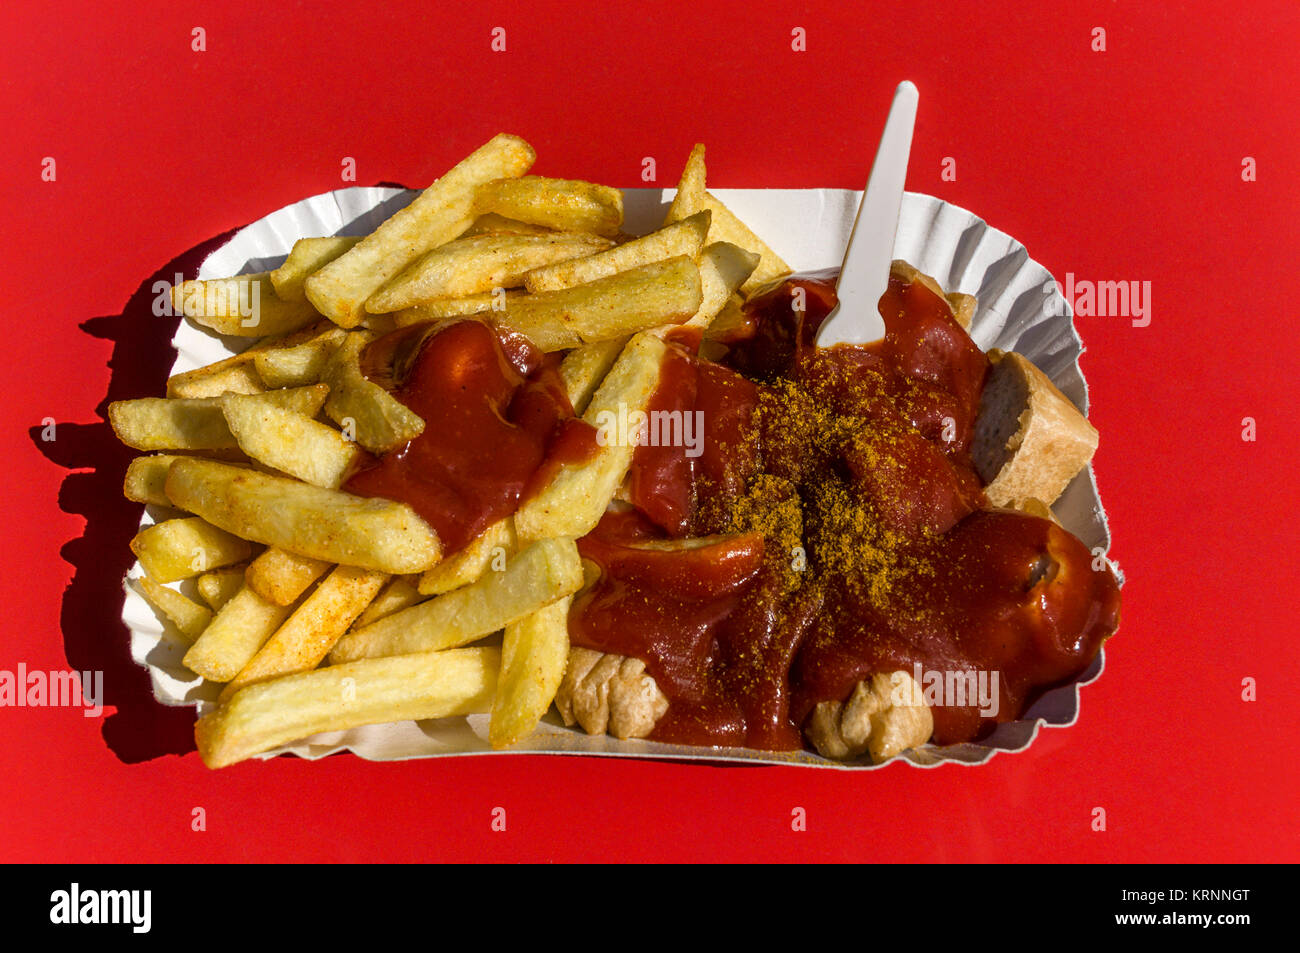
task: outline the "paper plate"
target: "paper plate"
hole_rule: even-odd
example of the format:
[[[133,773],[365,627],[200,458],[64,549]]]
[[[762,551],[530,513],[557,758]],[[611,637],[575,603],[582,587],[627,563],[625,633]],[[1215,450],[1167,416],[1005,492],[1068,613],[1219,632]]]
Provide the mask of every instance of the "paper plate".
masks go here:
[[[894,254],[938,280],[946,291],[974,294],[979,302],[970,333],[979,347],[1020,351],[1037,365],[1086,413],[1088,391],[1077,361],[1083,349],[1070,310],[1048,271],[1030,258],[1023,245],[966,210],[930,196],[905,193]],[[507,751],[494,751],[487,741],[487,715],[379,725],[316,736],[260,756],[269,757],[287,752],[314,759],[345,749],[372,760],[475,754],[558,753],[806,765],[868,771],[877,765],[834,762],[810,752],[778,753],[729,748],[699,748],[594,736],[563,726],[553,711],[528,741]],[[275,268],[300,237],[366,234],[416,196],[416,191],[356,186],[308,198],[281,209],[244,228],[204,261],[197,278],[215,278]],[[862,193],[848,190],[806,189],[802,190],[717,190],[716,195],[799,272],[839,267]],[[134,589],[131,581],[142,573],[138,564],[128,573],[123,618],[130,630],[132,658],[150,672],[155,697],[164,705],[205,707],[213,703],[220,688],[187,671],[180,662],[188,646]],[[1097,678],[1105,658],[1101,654],[1077,681],[1045,693],[1019,721],[1005,723],[983,741],[946,747],[925,746],[899,756],[915,765],[980,764],[999,751],[1019,751],[1030,745],[1040,726],[1064,727],[1074,723],[1079,711],[1079,687]],[[1053,508],[1056,518],[1090,548],[1109,549],[1110,535],[1090,467],[1072,482]],[[178,354],[170,373],[180,373],[224,358],[247,346],[247,340],[223,338],[183,321],[172,342]],[[660,226],[674,193],[670,189],[625,190],[625,230],[640,235]],[[143,516],[142,527],[160,515],[150,509]]]

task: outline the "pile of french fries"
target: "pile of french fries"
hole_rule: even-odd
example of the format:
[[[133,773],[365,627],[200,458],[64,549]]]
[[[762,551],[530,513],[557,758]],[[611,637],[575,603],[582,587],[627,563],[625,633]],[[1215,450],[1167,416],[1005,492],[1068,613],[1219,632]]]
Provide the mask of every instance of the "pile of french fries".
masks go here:
[[[166,397],[118,401],[109,407],[110,422],[122,442],[142,452],[126,471],[125,496],[156,508],[159,519],[131,541],[142,573],[131,580],[175,637],[188,642],[184,666],[221,687],[217,704],[197,721],[196,740],[205,764],[218,768],[318,733],[378,723],[490,713],[490,743],[501,748],[528,738],[552,703],[568,658],[567,612],[585,577],[574,540],[593,529],[625,481],[634,448],[610,443],[584,462],[562,465],[542,489],[460,551],[446,554],[434,530],[407,504],[340,491],[361,449],[376,455],[399,449],[430,425],[361,372],[360,353],[373,339],[407,323],[475,319],[524,334],[545,351],[566,351],[560,370],[575,411],[594,424],[603,411],[644,410],[658,383],[667,330],[684,325],[703,330],[789,268],[705,188],[704,147],[693,149],[664,227],[640,238],[623,235],[623,193],[602,185],[527,175],[536,153],[522,138],[501,134],[482,146],[366,237],[302,237],[275,271],[211,281],[186,281],[172,290],[173,303],[187,318],[223,336],[257,339],[232,357],[169,378]]]

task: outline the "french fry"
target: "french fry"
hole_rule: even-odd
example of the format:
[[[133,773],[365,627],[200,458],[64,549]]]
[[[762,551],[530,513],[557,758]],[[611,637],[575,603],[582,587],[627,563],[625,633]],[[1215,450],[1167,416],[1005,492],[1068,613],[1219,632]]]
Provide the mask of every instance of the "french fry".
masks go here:
[[[623,195],[618,189],[577,180],[552,179],[536,176],[523,176],[496,180],[480,186],[476,194],[474,206],[479,214],[495,213],[511,219],[562,231],[589,232],[610,236],[617,234],[623,222]]]
[[[169,583],[250,558],[252,547],[246,540],[221,529],[198,517],[165,520],[142,530],[131,540],[130,548],[148,575],[160,583]]]
[[[221,397],[206,398],[142,398],[113,402],[108,406],[109,421],[121,443],[140,450],[195,449],[226,449],[238,447],[221,412]]]
[[[487,234],[458,239],[433,249],[368,299],[366,305],[367,311],[386,313],[438,299],[455,298],[521,285],[525,273],[540,266],[587,256],[611,247],[610,240],[591,234],[575,233],[552,233],[540,236]]]
[[[712,214],[708,238],[710,242],[728,242],[760,256],[758,265],[739,290],[746,297],[780,277],[791,273],[791,268],[760,238],[756,235],[719,200],[705,189],[706,172],[704,144],[696,144],[689,157],[667,218],[668,223],[679,221],[706,209]]]
[[[554,536],[581,537],[594,529],[628,472],[634,449],[632,440],[605,439],[593,457],[581,463],[562,465],[546,487],[526,501],[515,514],[516,531],[521,543]],[[666,345],[654,334],[639,334],[629,343],[587,407],[582,418],[606,434],[611,430],[609,419],[624,419],[636,411],[644,412],[658,384]]]
[[[168,507],[172,506],[171,502],[166,496],[164,488],[167,473],[171,465],[179,456],[171,454],[153,454],[134,458],[128,466],[124,480],[123,494],[126,498],[135,502]]]
[[[348,329],[357,325],[365,314],[364,302],[415,259],[464,232],[479,214],[472,210],[477,187],[490,181],[524,175],[535,159],[535,150],[519,137],[500,134],[481,147],[422,192],[410,205],[396,213],[357,245],[307,278],[304,286],[307,297],[325,317]]]
[[[543,235],[552,234],[553,230],[542,226],[525,223],[493,213],[488,213],[477,218],[471,226],[460,237],[465,238],[485,234]]]
[[[319,382],[330,359],[347,334],[343,329],[331,324],[303,342],[287,343],[258,350],[252,358],[258,376],[267,387],[276,388],[303,386]]]
[[[279,606],[264,599],[245,584],[216,614],[209,626],[202,632],[183,658],[183,664],[193,672],[213,682],[224,683],[235,677],[248,663],[293,610],[291,606]]]
[[[712,340],[725,341],[733,334],[738,332],[746,326],[748,320],[744,311],[745,301],[739,294],[733,294],[725,303],[718,314],[706,329],[705,336],[706,342]]]
[[[438,300],[404,309],[393,314],[397,326],[403,326],[430,321],[442,321],[456,317],[479,315],[491,318],[490,312],[504,313],[510,305],[527,297],[523,292],[515,290],[505,290],[471,295],[460,298]]]
[[[702,143],[697,143],[691,150],[679,181],[676,193],[667,215],[665,225],[683,220],[705,210],[706,175],[705,148]]]
[[[561,363],[560,371],[570,403],[576,414],[582,415],[597,389],[622,352],[631,337],[620,337],[581,346],[568,352]]]
[[[728,242],[760,256],[759,264],[740,288],[742,296],[749,297],[759,290],[768,286],[777,279],[790,274],[793,269],[760,238],[755,234],[720,201],[706,191],[704,207],[711,211],[713,216],[709,236],[709,242]]]
[[[438,562],[441,547],[435,533],[408,505],[380,499],[366,498],[212,461],[187,458],[176,461],[170,469],[165,489],[174,504],[242,537],[326,561],[397,574],[423,572]]]
[[[708,233],[711,213],[705,210],[679,221],[672,223],[650,234],[589,256],[536,268],[523,275],[524,286],[532,293],[560,290],[589,282],[640,266],[682,255],[695,259],[699,256]]]
[[[219,397],[228,394],[255,394],[264,392],[268,387],[276,388],[315,383],[317,379],[267,381],[261,373],[261,359],[265,352],[277,353],[295,348],[318,337],[326,327],[343,334],[337,326],[317,316],[317,320],[312,324],[294,331],[262,338],[235,355],[192,370],[173,375],[167,381],[167,396],[173,398]]]
[[[224,402],[223,409],[227,422],[241,450],[254,460],[316,486],[337,489],[358,455],[358,447],[333,428],[318,422],[305,415],[273,406],[254,397],[229,396]]]
[[[329,657],[332,665],[363,658],[405,654],[453,648],[473,641],[579,590],[583,581],[581,561],[572,539],[549,539],[540,541],[515,556],[502,572],[488,571],[475,582],[383,618],[338,640]]]
[[[245,687],[226,704],[197,720],[195,734],[200,755],[210,769],[226,766],[286,743],[327,731],[339,731],[375,723],[440,718],[486,711],[492,704],[500,661],[498,648],[470,648],[362,661],[301,673]]]
[[[699,262],[702,290],[702,301],[699,311],[682,326],[703,329],[709,327],[727,303],[754,271],[759,261],[758,255],[727,242],[716,242],[707,246],[702,252]]]
[[[245,572],[245,581],[261,597],[277,605],[286,606],[296,601],[307,588],[332,567],[330,562],[307,557],[273,546],[268,548],[249,564]]]
[[[355,627],[359,629],[389,615],[418,603],[424,598],[419,591],[412,576],[395,576],[388,584],[365,609],[355,622]]]
[[[253,364],[253,352],[248,351],[196,369],[171,376],[167,382],[167,396],[171,398],[191,398],[218,397],[227,393],[250,394],[262,393],[266,389]]]
[[[688,257],[680,256],[631,269],[572,288],[532,295],[508,301],[505,311],[494,311],[483,316],[526,335],[543,351],[554,351],[625,336],[647,328],[685,322],[698,311],[702,298],[698,266]]]
[[[277,296],[286,301],[301,301],[306,299],[304,284],[308,277],[348,251],[361,240],[361,236],[335,236],[298,239],[283,264],[268,274]]]
[[[438,595],[472,583],[482,575],[496,557],[506,558],[516,550],[516,540],[512,517],[507,517],[491,525],[460,551],[450,556],[421,576],[418,585],[418,592],[422,595]]]
[[[128,446],[145,451],[235,449],[238,445],[226,422],[223,412],[223,397],[201,398],[143,398],[112,402],[108,409],[109,421],[119,439]],[[328,390],[320,385],[309,387],[270,391],[251,398],[311,416],[318,412]]]
[[[210,623],[213,615],[211,610],[186,597],[181,593],[160,584],[146,575],[135,580],[136,586],[147,601],[166,616],[183,636],[191,640],[196,639]]]
[[[173,287],[171,292],[172,306],[193,321],[222,335],[241,337],[261,337],[294,331],[319,320],[319,314],[307,301],[285,301],[277,296],[267,272],[221,279],[185,281]]]
[[[245,584],[245,566],[236,565],[205,573],[197,579],[196,587],[200,595],[213,611],[219,611]]]
[[[315,416],[325,404],[329,391],[327,385],[317,383],[297,387],[277,389],[254,395],[228,395],[222,399],[222,411],[224,417],[224,400],[238,400],[251,407],[263,406],[277,408],[311,417]]]
[[[374,598],[388,577],[386,574],[344,566],[335,568],[295,610],[232,681],[227,684],[219,697],[219,702],[225,702],[237,691],[246,685],[281,676],[314,669],[353,622]]]
[[[529,736],[552,703],[564,675],[569,648],[567,620],[572,597],[568,596],[505,627],[502,652],[501,670],[492,707],[489,728],[489,739],[494,748],[508,747]]]
[[[702,301],[699,268],[685,255],[629,269],[574,287],[530,295],[480,295],[417,306],[396,314],[399,325],[439,319],[454,314],[474,315],[523,334],[545,352],[576,348],[585,344],[619,338],[656,326],[682,323],[695,315]]]
[[[330,388],[330,396],[325,406],[326,414],[355,439],[365,449],[378,454],[404,445],[423,431],[426,422],[381,387],[367,379],[360,370],[359,355],[370,339],[367,333],[358,332],[349,335],[339,346],[324,372],[324,380]]]

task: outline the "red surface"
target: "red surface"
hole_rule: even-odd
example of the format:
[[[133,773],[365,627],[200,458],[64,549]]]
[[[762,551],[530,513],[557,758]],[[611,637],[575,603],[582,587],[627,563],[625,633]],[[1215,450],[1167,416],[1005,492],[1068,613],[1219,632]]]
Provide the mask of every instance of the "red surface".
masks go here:
[[[571,4],[384,5],[353,13],[314,4],[225,3],[222,10],[153,1],[111,13],[86,4],[4,6],[1,276],[6,299],[0,669],[103,669],[110,707],[100,720],[67,708],[0,708],[0,860],[834,859],[839,860],[1298,860],[1295,759],[1297,575],[1290,542],[1298,516],[1293,290],[1300,202],[1294,141],[1300,88],[1293,63],[1300,13],[1292,2],[1149,4],[875,4],[875,12],[836,4],[602,4],[578,15]],[[692,142],[707,141],[712,186],[861,187],[891,90],[905,76],[922,90],[909,186],[968,207],[1019,239],[1058,277],[1152,282],[1152,323],[1080,317],[1095,422],[1103,435],[1095,470],[1127,580],[1123,624],[1074,728],[1045,730],[1030,750],[975,768],[914,769],[904,764],[864,773],[511,755],[373,765],[345,755],[314,764],[286,758],[207,772],[192,749],[189,712],[160,708],[127,653],[119,585],[138,511],[117,496],[126,459],[102,424],[103,399],[161,393],[170,322],[148,316],[152,280],[197,246],[303,196],[339,187],[342,158],[355,157],[359,183],[423,184],[499,130],[518,132],[539,149],[538,172],[638,186],[642,157],[656,157],[661,185],[671,185]],[[507,52],[490,51],[494,26],[506,27]],[[791,51],[792,28],[807,30],[807,52]],[[1244,156],[1257,160],[1258,182],[1242,181]],[[191,51],[193,27],[206,29],[207,52]],[[940,180],[943,157],[956,159],[956,182]],[[1106,29],[1106,52],[1091,51],[1093,27]],[[45,156],[55,157],[57,181],[40,179]],[[1257,679],[1258,701],[1241,700],[1246,677]],[[1257,440],[1240,439],[1245,416],[1256,419]],[[54,442],[39,439],[45,417],[58,423]],[[1106,809],[1106,831],[1093,831],[1094,808]],[[506,808],[506,831],[491,828],[496,807]],[[791,830],[795,808],[806,811],[806,831]]]

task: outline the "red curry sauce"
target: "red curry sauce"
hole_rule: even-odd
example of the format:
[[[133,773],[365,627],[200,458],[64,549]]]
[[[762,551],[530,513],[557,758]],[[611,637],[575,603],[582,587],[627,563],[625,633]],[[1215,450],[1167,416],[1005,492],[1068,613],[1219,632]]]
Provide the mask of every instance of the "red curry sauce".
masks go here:
[[[813,337],[836,300],[830,284],[793,279],[749,306],[749,324],[733,337],[720,363],[701,360],[680,347],[672,350],[649,413],[704,411],[703,453],[691,459],[678,448],[638,447],[629,484],[635,512],[611,514],[578,547],[603,569],[601,579],[575,601],[569,627],[573,644],[642,658],[671,703],[650,738],[669,742],[785,749],[802,747],[799,728],[818,701],[846,699],[858,681],[879,672],[997,672],[996,713],[973,697],[932,707],[936,744],[973,740],[1021,714],[1044,689],[1077,678],[1118,625],[1118,588],[1110,570],[1093,571],[1093,554],[1052,521],[988,507],[969,453],[988,363],[940,298],[924,286],[894,280],[880,303],[888,334],[874,345],[817,349]],[[659,552],[660,573],[649,571],[643,540],[730,534],[745,560],[709,562],[695,552]],[[678,561],[690,561],[696,585],[688,589],[670,581]],[[760,556],[751,540],[756,532],[765,542]]]
[[[405,446],[363,464],[344,484],[343,490],[363,496],[379,496],[406,502],[435,529],[446,556],[462,548],[495,522],[512,514],[545,464],[553,467],[566,460],[581,460],[595,449],[596,430],[575,417],[558,370],[558,355],[545,355],[521,334],[500,331],[482,322],[467,319],[438,328],[423,323],[401,328],[372,342],[361,355],[365,376],[390,389],[399,400],[427,422],[424,431]]]
[[[933,705],[936,744],[972,740],[1021,715],[1042,690],[1077,678],[1118,624],[1118,586],[1109,569],[1093,570],[1093,556],[1078,540],[1049,520],[988,507],[969,453],[987,362],[941,298],[919,283],[892,281],[880,305],[888,334],[873,345],[816,349],[813,336],[835,301],[831,284],[796,278],[749,304],[746,325],[732,333],[720,362],[699,359],[700,338],[674,335],[648,414],[703,422],[702,442],[688,446],[638,446],[627,484],[632,507],[612,508],[594,532],[577,542],[582,555],[600,568],[598,580],[575,599],[569,621],[572,644],[642,659],[671,704],[650,737],[662,741],[784,750],[802,747],[800,726],[818,701],[845,699],[858,681],[880,671],[997,672],[997,714],[983,715],[975,703]],[[520,336],[469,319],[448,325],[407,327],[374,342],[364,354],[364,370],[427,421],[422,436],[352,476],[345,490],[409,501],[453,552],[520,504],[561,463],[594,452],[595,430],[574,417],[554,363]]]

